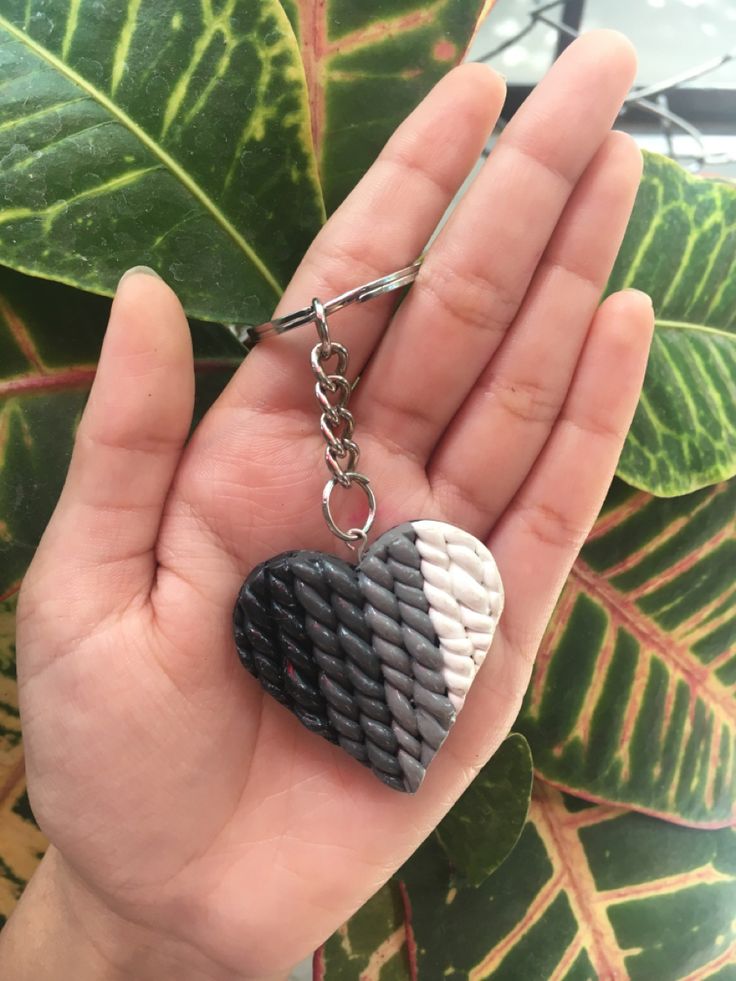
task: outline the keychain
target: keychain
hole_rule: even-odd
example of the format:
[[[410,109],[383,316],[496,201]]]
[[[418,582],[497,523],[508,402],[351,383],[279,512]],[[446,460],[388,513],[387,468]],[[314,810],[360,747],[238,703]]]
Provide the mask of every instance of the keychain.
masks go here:
[[[490,647],[503,605],[503,587],[492,553],[472,535],[452,525],[429,519],[407,521],[389,530],[368,545],[368,537],[376,515],[376,499],[368,478],[357,470],[360,452],[354,437],[354,419],[347,406],[353,388],[347,378],[349,354],[345,346],[331,339],[327,317],[352,302],[362,302],[414,282],[421,262],[347,292],[323,305],[317,298],[307,308],[247,330],[245,338],[253,343],[313,321],[319,338],[310,355],[317,400],[321,408],[320,428],[326,442],[325,458],[330,474],[322,499],[323,514],[331,532],[356,552],[356,566],[324,552],[305,550],[285,552],[258,565],[244,581],[234,609],[235,642],[240,660],[266,691],[297,716],[305,727],[338,745],[393,789],[414,793],[463,706],[466,695]],[[357,485],[365,494],[369,510],[362,528],[341,529],[334,520],[330,503],[335,488]]]

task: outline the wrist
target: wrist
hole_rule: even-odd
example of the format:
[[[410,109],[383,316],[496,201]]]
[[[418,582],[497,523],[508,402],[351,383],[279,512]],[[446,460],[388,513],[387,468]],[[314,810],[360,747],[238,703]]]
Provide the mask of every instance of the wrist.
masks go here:
[[[116,913],[83,884],[52,845],[31,880],[16,909],[0,935],[0,977],[11,977],[16,981],[157,981],[175,976],[178,981],[285,981],[286,976],[258,979],[236,973],[214,962],[186,943],[130,921]]]
[[[64,867],[58,852],[51,846],[27,886],[16,908],[0,934],[0,976],[10,976],[16,981],[42,981],[56,977],[63,981],[76,975],[80,981],[120,981],[95,945],[88,940],[80,924],[79,911],[68,899],[68,892],[64,884]]]

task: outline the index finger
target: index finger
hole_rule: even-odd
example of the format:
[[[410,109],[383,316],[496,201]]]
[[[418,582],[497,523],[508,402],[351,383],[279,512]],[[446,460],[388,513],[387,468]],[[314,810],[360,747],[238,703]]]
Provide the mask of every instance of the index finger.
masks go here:
[[[407,265],[416,260],[454,196],[473,167],[499,115],[506,91],[501,77],[485,65],[464,64],[448,73],[395,132],[373,165],[314,240],[279,303],[276,316],[308,305],[315,295],[323,300]],[[258,345],[220,398],[230,405],[252,399],[258,404],[295,406],[300,396],[293,382],[308,375],[309,351],[316,341],[316,332],[308,327]],[[351,374],[361,370],[386,324],[398,293],[357,305],[338,315],[339,339],[351,352]],[[311,389],[302,385],[303,397],[311,403]]]

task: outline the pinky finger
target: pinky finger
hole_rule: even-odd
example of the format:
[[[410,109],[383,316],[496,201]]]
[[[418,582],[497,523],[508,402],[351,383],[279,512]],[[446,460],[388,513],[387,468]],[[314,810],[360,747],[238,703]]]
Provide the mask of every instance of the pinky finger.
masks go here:
[[[628,291],[608,297],[596,314],[564,406],[548,440],[527,479],[493,531],[489,544],[503,572],[507,600],[502,628],[507,640],[516,648],[535,652],[566,578],[598,514],[608,490],[640,395],[654,322],[650,298],[636,291]]]

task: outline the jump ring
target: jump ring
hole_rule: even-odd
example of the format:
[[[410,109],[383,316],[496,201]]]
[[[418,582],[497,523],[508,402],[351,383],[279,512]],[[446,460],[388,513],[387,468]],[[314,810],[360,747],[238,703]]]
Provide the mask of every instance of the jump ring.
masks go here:
[[[326,317],[324,306],[319,299],[315,297],[312,302],[312,308],[314,313],[316,329],[320,340],[321,354],[323,360],[326,360],[331,355],[332,344]]]
[[[340,483],[335,476],[327,482],[323,491],[322,504],[323,515],[328,526],[333,533],[344,542],[356,542],[369,533],[376,515],[376,499],[368,478],[362,474],[354,472],[349,472],[344,475],[349,481],[349,485],[354,483],[362,487],[368,503],[368,515],[361,529],[353,528],[346,532],[341,529],[336,525],[331,509],[331,497],[335,487]]]
[[[355,552],[357,556],[358,562],[360,562],[363,556],[364,551],[367,545],[367,534],[361,529],[356,529],[354,528],[349,530],[348,534],[353,534],[357,536],[353,541],[349,541],[346,543],[348,548]]]

